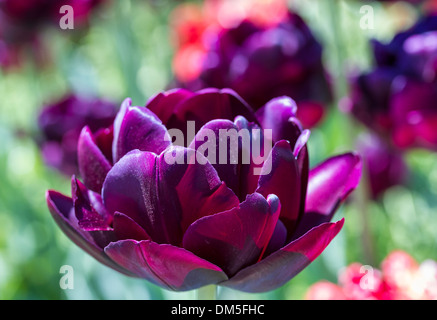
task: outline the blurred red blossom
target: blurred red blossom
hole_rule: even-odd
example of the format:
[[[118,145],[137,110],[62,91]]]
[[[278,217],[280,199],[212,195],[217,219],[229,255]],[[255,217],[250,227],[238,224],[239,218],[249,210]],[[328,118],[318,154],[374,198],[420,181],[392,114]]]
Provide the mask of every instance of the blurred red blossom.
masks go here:
[[[401,250],[394,250],[382,261],[380,270],[367,265],[363,265],[359,263],[353,263],[341,271],[338,277],[338,285],[325,280],[316,283],[311,286],[306,293],[305,299],[310,300],[433,300],[437,299],[437,262],[433,260],[426,260],[420,264],[412,257],[407,253]]]

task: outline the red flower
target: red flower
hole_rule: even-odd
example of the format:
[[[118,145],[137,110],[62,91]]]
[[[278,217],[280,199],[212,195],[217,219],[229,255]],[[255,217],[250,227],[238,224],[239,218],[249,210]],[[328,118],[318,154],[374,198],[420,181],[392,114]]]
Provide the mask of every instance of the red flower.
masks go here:
[[[395,250],[388,255],[381,264],[381,270],[368,266],[364,266],[358,263],[354,263],[350,265],[341,272],[338,279],[338,284],[334,284],[326,281],[319,282],[311,286],[308,290],[305,297],[310,300],[326,300],[330,299],[353,300],[373,299],[380,300],[414,300],[437,299],[437,262],[428,259],[419,265],[410,255],[403,251],[399,250]]]

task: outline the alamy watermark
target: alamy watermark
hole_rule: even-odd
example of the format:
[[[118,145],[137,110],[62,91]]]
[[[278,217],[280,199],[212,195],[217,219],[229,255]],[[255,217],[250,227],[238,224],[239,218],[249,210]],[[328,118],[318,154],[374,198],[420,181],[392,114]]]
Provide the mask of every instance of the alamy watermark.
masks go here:
[[[194,142],[196,146],[196,152],[188,155],[187,160],[184,154],[185,150],[172,152],[168,152],[163,156],[166,163],[171,165],[175,163],[180,164],[187,162],[190,164],[198,163],[204,165],[208,162],[212,164],[254,164],[253,175],[265,175],[270,174],[272,165],[271,161],[266,161],[272,149],[272,129],[249,129],[244,128],[237,130],[235,128],[223,129],[219,129],[218,133],[214,130],[205,127],[195,135],[195,121],[187,121],[187,137],[180,129],[168,129],[168,135],[164,135],[164,140],[172,142],[176,145],[187,145]]]
[[[60,268],[59,273],[62,274],[62,275],[59,281],[59,285],[61,289],[65,290],[69,289],[70,290],[74,289],[74,271],[72,266],[68,265],[62,265]]]
[[[360,28],[363,30],[374,29],[374,10],[372,6],[370,5],[364,5],[360,7],[360,12],[361,16],[359,24],[360,24]]]
[[[374,271],[373,267],[368,265],[364,265],[360,267],[360,274],[364,274],[361,278],[359,282],[359,285],[361,289],[373,292],[376,291],[376,283]]]
[[[68,5],[64,5],[60,7],[59,13],[62,15],[59,21],[59,26],[62,30],[73,29],[74,29],[74,11],[72,6]]]

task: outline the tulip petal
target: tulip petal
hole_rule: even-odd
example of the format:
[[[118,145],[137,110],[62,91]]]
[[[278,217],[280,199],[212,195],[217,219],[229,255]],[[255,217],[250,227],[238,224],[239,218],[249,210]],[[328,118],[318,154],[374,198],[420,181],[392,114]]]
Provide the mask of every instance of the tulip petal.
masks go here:
[[[117,162],[109,172],[103,185],[102,194],[103,202],[110,213],[121,212],[141,226],[152,239],[156,239],[160,242],[166,242],[163,238],[167,232],[167,228],[171,228],[174,223],[174,219],[169,220],[166,226],[160,218],[158,205],[160,200],[159,199],[156,180],[157,180],[156,155],[150,152],[143,152],[136,150],[127,154]]]
[[[173,147],[166,150],[158,159],[159,169],[159,180],[160,200],[167,204],[174,202],[174,209],[167,209],[171,212],[177,209],[181,210],[181,218],[179,222],[183,232],[196,220],[205,216],[228,210],[238,205],[239,201],[236,195],[222,182],[213,166],[199,153],[192,149],[188,149],[181,147]]]
[[[131,239],[140,241],[141,240],[149,240],[150,238],[144,229],[128,216],[123,214],[119,212],[115,212],[113,220],[113,227],[117,240],[122,240]]]
[[[113,262],[95,242],[92,236],[88,233],[80,229],[75,218],[72,198],[63,195],[55,191],[48,190],[46,194],[46,199],[50,213],[61,230],[77,245],[100,262],[109,267],[126,275],[132,276],[134,274]]]
[[[122,103],[120,108],[114,120],[113,129],[113,134],[112,153],[113,163],[117,162],[116,161],[117,148],[117,144],[114,142],[118,141],[119,137],[120,129],[124,118],[128,110],[132,104],[132,100],[130,98],[126,98]]]
[[[90,189],[96,192],[100,192],[105,178],[111,168],[111,164],[98,147],[91,131],[88,127],[84,127],[81,132],[78,142],[78,160],[79,170],[86,186]]]
[[[301,271],[320,255],[330,242],[338,234],[344,223],[344,219],[334,223],[325,223],[312,229],[298,239],[290,243],[281,249],[268,256],[259,262],[240,271],[229,280],[219,284],[227,287],[247,292],[263,292],[273,290],[285,284]]]
[[[157,115],[162,122],[167,125],[169,120],[175,109],[178,104],[187,99],[195,95],[195,93],[191,91],[184,89],[174,89],[159,93],[150,99],[146,104],[147,108]]]
[[[112,166],[113,161],[112,154],[112,146],[113,142],[114,128],[112,124],[110,127],[100,129],[93,134],[93,136],[95,143],[98,147],[99,149]]]
[[[266,199],[260,194],[255,193],[248,196],[246,201],[242,202],[239,207],[234,208],[228,211],[205,217],[194,222],[187,230],[183,239],[183,247],[201,257],[221,267],[228,276],[233,275],[242,268],[257,262],[262,256],[268,244],[275,229],[278,220],[280,209],[279,199],[275,195],[271,195]]]
[[[214,168],[208,163],[203,165],[191,160],[196,155],[195,151],[181,147],[173,147],[168,149],[158,157],[154,154],[149,152],[133,151],[126,155],[118,162],[114,166],[108,174],[103,187],[102,196],[106,207],[110,213],[122,212],[140,225],[155,242],[162,243],[179,244],[182,239],[183,231],[195,220],[205,215],[216,213],[220,210],[226,210],[238,204],[238,198],[220,181]]]
[[[285,226],[281,221],[282,220],[278,220],[270,240],[263,256],[262,259],[266,257],[272,253],[275,252],[284,246],[286,242],[287,238],[287,230]]]
[[[147,240],[140,241],[130,240],[122,240],[109,244],[105,249],[106,254],[114,261],[118,264],[134,273],[139,277],[144,278],[164,288],[177,291],[183,291],[195,289],[206,285],[219,283],[227,279],[225,273],[218,267],[209,262],[198,257],[185,249],[166,244],[160,244]]]
[[[305,206],[307,190],[309,171],[309,156],[308,149],[306,143],[308,140],[310,134],[310,130],[304,130],[298,139],[294,148],[294,154],[296,158],[298,164],[300,176],[301,191],[300,208],[300,217],[304,214],[305,210]]]
[[[227,186],[237,194],[239,193],[239,170],[240,164],[239,160],[241,155],[241,140],[238,134],[238,128],[229,120],[212,120],[204,125],[198,132],[189,147],[199,152],[204,155],[216,170],[221,180],[225,182]]]
[[[72,197],[74,209],[77,221],[78,227],[89,234],[100,248],[104,248],[108,244],[113,241],[117,240],[115,235],[111,226],[112,221],[112,217],[107,211],[102,202],[101,195],[89,190],[78,180],[73,175],[72,182]]]
[[[263,129],[269,129],[273,130],[273,140],[275,143],[281,140],[288,140],[293,147],[302,131],[302,126],[296,117],[297,107],[293,99],[285,96],[272,99],[256,112],[257,118]]]
[[[267,142],[271,144],[271,140],[264,136],[264,131],[262,131],[258,124],[249,121],[245,118],[241,116],[237,116],[234,121],[235,124],[239,131],[244,131],[249,133],[248,136],[242,134],[241,151],[242,156],[240,160],[241,162],[239,173],[240,177],[238,198],[243,202],[246,197],[246,195],[254,193],[258,186],[259,174],[261,171],[264,161],[264,155],[270,152],[266,150],[266,147],[272,147],[267,145]],[[254,150],[259,150],[260,151],[255,154]]]
[[[281,140],[275,144],[269,156],[264,164],[263,169],[259,178],[258,187],[256,191],[265,196],[269,194],[274,194],[278,196],[281,202],[282,207],[280,217],[290,235],[294,230],[300,215],[301,189],[300,176],[298,164],[289,142],[285,140]]]
[[[208,88],[196,92],[196,94],[180,103],[174,111],[174,114],[167,124],[167,128],[178,128],[183,129],[187,121],[195,121],[195,132],[199,131],[201,127],[209,121],[216,119],[225,119],[233,121],[236,116],[240,115],[245,117],[250,121],[257,121],[253,112],[249,105],[234,91],[230,89],[222,89]]]
[[[166,128],[155,114],[146,108],[142,107],[129,107],[125,110],[123,110],[123,117],[119,126],[114,127],[114,135],[113,148],[114,162],[116,162],[122,157],[130,151],[137,149],[144,151],[150,151],[159,154],[169,146],[171,145],[171,139]]]
[[[361,170],[362,166],[360,157],[354,153],[348,153],[330,158],[317,166],[310,171],[309,176],[305,208],[305,212],[294,237],[298,237],[313,227],[324,222],[330,221],[335,211],[340,204],[357,186],[361,177]]]
[[[112,216],[107,211],[104,206],[100,195],[92,191],[90,191],[78,180],[73,175],[72,182],[72,197],[75,213],[79,227],[86,231],[107,230],[111,230],[110,225],[112,221]]]
[[[361,177],[361,160],[359,155],[354,153],[347,153],[345,154],[333,157],[327,160],[310,170],[309,175],[308,187],[306,201],[306,211],[314,211],[329,215],[338,204],[338,202],[343,200],[351,191],[357,187]]]

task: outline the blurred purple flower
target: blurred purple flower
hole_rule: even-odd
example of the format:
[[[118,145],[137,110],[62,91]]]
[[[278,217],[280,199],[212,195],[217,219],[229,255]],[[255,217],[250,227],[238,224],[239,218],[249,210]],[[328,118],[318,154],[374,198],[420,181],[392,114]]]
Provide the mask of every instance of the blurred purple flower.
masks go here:
[[[194,90],[210,87],[225,88],[232,88],[255,109],[259,109],[274,97],[285,95],[293,98],[299,106],[298,117],[306,129],[315,125],[322,119],[324,112],[324,105],[332,101],[332,93],[327,74],[322,63],[322,47],[302,18],[295,13],[289,12],[284,20],[273,26],[260,26],[249,20],[244,20],[238,25],[231,28],[207,29],[203,36],[205,43],[205,51],[202,58],[196,58],[200,65],[198,74],[187,79],[177,75],[183,72],[175,72],[175,81],[171,86],[178,87],[183,87]],[[182,59],[176,61],[175,71],[188,67],[194,69],[189,60],[193,58],[184,51]],[[198,51],[194,50],[192,54],[199,55]]]
[[[88,127],[101,147],[106,150],[107,139],[111,145],[112,141],[112,124],[116,115],[118,107],[112,102],[101,99],[75,96],[76,95],[68,95],[60,100],[43,108],[40,113],[38,119],[38,125],[42,136],[39,142],[44,161],[48,165],[67,175],[79,174],[77,156],[78,139],[81,131],[84,126]]]
[[[387,144],[375,134],[365,133],[358,138],[357,149],[362,158],[363,164],[366,168],[365,172],[368,174],[367,181],[372,198],[376,199],[388,189],[393,186],[405,183],[408,175],[408,167],[403,158],[402,153],[398,150],[391,147]]]
[[[353,113],[357,119],[379,134],[396,147],[404,149],[418,147],[437,150],[437,108],[435,103],[437,96],[437,15],[429,15],[424,17],[409,29],[396,35],[389,44],[383,44],[375,40],[372,42],[375,61],[375,68],[366,73],[354,76],[351,82],[351,93],[345,104],[345,108]]]
[[[73,9],[74,25],[75,29],[83,29],[89,22],[91,12],[98,6],[108,0],[70,0],[66,1],[48,0],[0,0],[0,66],[6,69],[20,64],[23,51],[29,51],[38,65],[42,65],[46,62],[47,56],[46,49],[41,40],[40,34],[45,27],[52,26],[59,28],[59,21],[63,15],[59,9],[64,5],[70,5]]]
[[[281,97],[272,100],[255,114],[245,102],[231,90],[208,89],[196,92],[179,89],[158,94],[147,102],[146,107],[131,106],[130,98],[124,101],[114,123],[114,132],[112,144],[112,159],[101,149],[88,127],[83,128],[78,145],[79,163],[84,183],[72,177],[72,198],[53,191],[48,191],[46,197],[51,214],[64,232],[77,244],[102,263],[127,275],[144,278],[164,288],[179,291],[195,289],[208,284],[216,284],[248,292],[261,292],[274,289],[284,284],[304,268],[319,255],[342,228],[343,221],[329,222],[338,206],[359,183],[361,168],[360,158],[352,152],[328,159],[310,171],[306,144],[309,134],[309,130],[303,130],[295,116],[296,106],[291,98]],[[257,129],[273,128],[273,148],[261,165],[251,159],[250,163],[210,161],[202,151],[205,137],[219,138],[221,130],[247,130],[252,136],[259,132],[258,139],[267,139]],[[169,137],[171,129],[181,128],[188,121],[196,121],[195,137],[182,146],[174,145]],[[235,146],[239,156],[250,153],[253,141],[246,143],[239,137]],[[259,166],[265,174],[255,175],[252,169]],[[217,138],[213,148],[222,151]],[[232,152],[230,143],[226,145],[227,156]]]
[[[0,9],[10,20],[22,26],[35,26],[49,22],[52,23],[59,24],[59,20],[61,16],[60,9],[63,5],[68,5],[73,8],[74,18],[80,23],[85,23],[89,17],[92,10],[97,6],[106,1],[107,0],[68,0],[64,1],[52,0],[35,0],[31,1],[25,0],[0,0]]]

